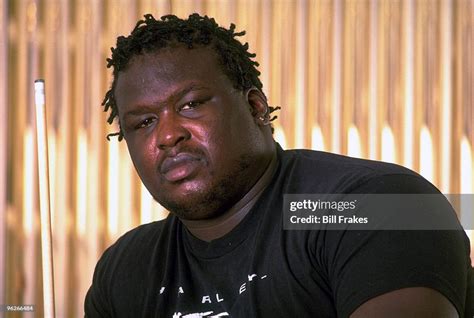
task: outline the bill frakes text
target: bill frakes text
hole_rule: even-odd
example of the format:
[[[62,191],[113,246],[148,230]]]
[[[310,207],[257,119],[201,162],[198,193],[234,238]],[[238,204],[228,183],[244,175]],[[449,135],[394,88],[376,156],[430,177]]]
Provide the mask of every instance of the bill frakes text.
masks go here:
[[[368,217],[358,217],[355,215],[350,216],[334,215],[327,215],[319,216],[311,215],[303,217],[299,217],[294,215],[290,217],[290,222],[294,224],[368,224]]]

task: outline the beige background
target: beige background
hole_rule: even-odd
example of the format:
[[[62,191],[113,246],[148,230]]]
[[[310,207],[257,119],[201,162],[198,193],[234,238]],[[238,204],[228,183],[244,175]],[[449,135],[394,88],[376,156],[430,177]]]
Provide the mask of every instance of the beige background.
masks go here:
[[[83,299],[91,280],[93,268],[102,251],[124,232],[139,224],[161,218],[167,213],[151,199],[134,172],[124,142],[106,141],[105,135],[117,129],[108,125],[100,104],[110,82],[110,70],[105,69],[105,60],[118,35],[128,35],[139,17],[151,12],[157,17],[171,12],[183,17],[195,11],[215,17],[218,23],[228,26],[232,22],[249,33],[244,38],[257,54],[265,90],[271,104],[283,106],[276,124],[276,138],[287,148],[310,148],[399,163],[420,172],[446,193],[472,193],[474,180],[473,148],[474,144],[474,0],[343,1],[215,0],[202,1],[102,0],[0,0],[0,304],[36,304],[36,316],[40,317],[42,304],[37,173],[34,127],[33,81],[37,78],[45,78],[50,150],[50,175],[53,219],[56,308],[58,317],[79,317],[83,315]],[[460,218],[473,218],[473,211],[460,211]]]

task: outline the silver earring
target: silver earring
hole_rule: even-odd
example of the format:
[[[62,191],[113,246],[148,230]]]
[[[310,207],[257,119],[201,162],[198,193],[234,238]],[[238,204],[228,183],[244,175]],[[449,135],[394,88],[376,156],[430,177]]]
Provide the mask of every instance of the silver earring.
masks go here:
[[[258,119],[262,121],[263,125],[269,125],[270,123],[269,116],[267,115],[263,116],[260,116]]]
[[[268,125],[270,124],[270,120],[268,111],[269,111],[268,107],[266,107],[265,112],[264,114],[258,117],[258,119],[262,121],[263,125]]]

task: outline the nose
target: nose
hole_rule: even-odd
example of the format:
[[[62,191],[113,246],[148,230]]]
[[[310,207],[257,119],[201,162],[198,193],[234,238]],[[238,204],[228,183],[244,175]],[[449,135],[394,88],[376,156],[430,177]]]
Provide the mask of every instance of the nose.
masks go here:
[[[179,115],[172,111],[162,113],[158,126],[157,137],[157,145],[160,150],[163,150],[171,148],[175,146],[181,142],[189,139],[191,135],[188,129],[183,126],[183,122],[179,117]]]

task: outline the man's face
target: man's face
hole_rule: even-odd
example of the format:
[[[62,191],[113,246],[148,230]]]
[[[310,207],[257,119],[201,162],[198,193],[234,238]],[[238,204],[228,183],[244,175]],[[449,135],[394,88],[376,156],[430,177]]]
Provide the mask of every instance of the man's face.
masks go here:
[[[134,57],[125,71],[119,74],[115,90],[120,122],[132,160],[141,179],[154,198],[165,207],[184,219],[204,219],[216,216],[228,209],[244,195],[258,179],[265,169],[269,150],[268,126],[262,126],[257,118],[265,112],[266,102],[264,96],[256,89],[243,92],[234,88],[231,82],[223,72],[211,47],[194,48],[176,47]]]

